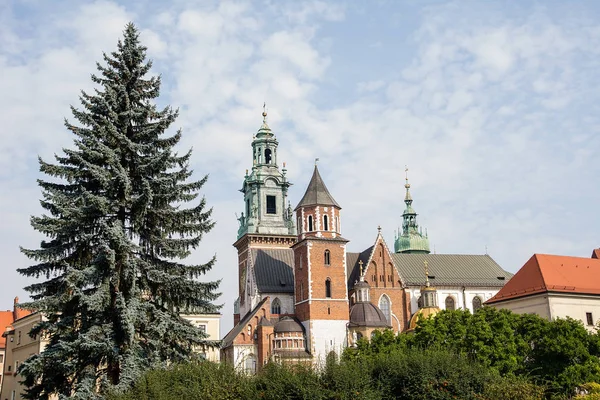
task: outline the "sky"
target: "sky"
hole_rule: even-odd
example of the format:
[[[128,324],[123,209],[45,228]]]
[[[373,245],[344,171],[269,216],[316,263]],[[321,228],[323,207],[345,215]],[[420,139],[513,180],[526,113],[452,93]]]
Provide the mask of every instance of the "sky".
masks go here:
[[[391,248],[404,206],[404,168],[408,165],[414,207],[436,253],[489,254],[506,270],[516,272],[534,252],[589,257],[593,248],[600,247],[600,159],[600,3],[589,1],[368,1],[145,1],[5,0],[0,3],[0,250],[0,309],[11,309],[13,298],[28,299],[24,287],[33,281],[19,275],[16,270],[31,264],[18,247],[37,248],[43,237],[29,226],[30,215],[41,215],[38,156],[50,161],[74,140],[62,124],[81,92],[94,89],[90,77],[103,52],[114,51],[127,21],[135,23],[154,63],[152,73],[162,76],[161,96],[156,103],[179,108],[180,114],[172,129],[182,128],[181,152],[193,147],[192,164],[195,178],[210,175],[201,193],[213,209],[214,227],[188,261],[205,262],[216,253],[217,263],[205,279],[221,279],[222,337],[232,326],[233,301],[237,295],[236,216],[243,210],[242,185],[245,170],[252,167],[251,138],[261,125],[263,101],[267,104],[269,124],[279,140],[279,161],[286,161],[288,178],[294,183],[289,194],[293,206],[301,199],[318,156],[321,175],[342,210],[342,234],[350,240],[348,251],[360,252],[374,243],[378,225]]]

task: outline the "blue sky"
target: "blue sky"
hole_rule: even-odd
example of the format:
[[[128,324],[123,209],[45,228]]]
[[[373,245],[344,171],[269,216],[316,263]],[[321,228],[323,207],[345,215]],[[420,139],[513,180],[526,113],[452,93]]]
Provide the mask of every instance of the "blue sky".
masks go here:
[[[219,261],[208,278],[222,278],[223,334],[232,326],[232,305],[237,289],[235,242],[237,227],[235,213],[242,210],[241,184],[245,169],[251,167],[250,141],[260,125],[263,100],[267,102],[270,125],[279,139],[279,159],[287,162],[288,176],[295,184],[289,194],[293,204],[300,199],[311,175],[314,157],[320,157],[320,171],[334,197],[342,205],[342,233],[350,240],[349,251],[361,251],[373,243],[379,224],[390,246],[404,206],[404,165],[408,165],[415,207],[437,253],[489,253],[504,269],[515,272],[533,253],[553,253],[588,257],[599,244],[600,164],[598,160],[600,121],[600,8],[594,2],[412,1],[340,2],[326,1],[237,1],[233,2],[183,1],[5,1],[0,6],[0,246],[3,277],[0,283],[0,308],[10,309],[13,296],[27,297],[22,289],[28,282],[14,271],[30,262],[19,253],[18,246],[37,247],[41,238],[28,224],[29,215],[40,214],[37,155],[49,159],[73,141],[61,124],[71,105],[77,105],[79,91],[93,88],[89,78],[103,51],[113,51],[126,21],[135,21],[154,63],[153,73],[163,75],[160,103],[181,108],[176,126],[183,129],[182,149],[194,146],[193,165],[197,175],[211,174],[203,193],[214,210],[216,226],[190,260],[203,261],[216,253]]]

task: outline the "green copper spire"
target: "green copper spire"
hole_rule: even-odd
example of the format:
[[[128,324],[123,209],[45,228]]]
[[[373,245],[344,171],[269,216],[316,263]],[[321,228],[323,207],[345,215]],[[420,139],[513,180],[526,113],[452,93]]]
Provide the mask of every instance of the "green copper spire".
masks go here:
[[[406,205],[406,207],[402,215],[403,218],[402,231],[396,233],[395,242],[395,253],[422,253],[426,254],[430,253],[427,233],[423,234],[422,230],[420,230],[417,221],[417,214],[412,206],[413,200],[410,191],[410,186],[407,174],[409,168],[405,168],[406,178],[405,176],[406,184],[405,182],[406,193],[404,201]]]

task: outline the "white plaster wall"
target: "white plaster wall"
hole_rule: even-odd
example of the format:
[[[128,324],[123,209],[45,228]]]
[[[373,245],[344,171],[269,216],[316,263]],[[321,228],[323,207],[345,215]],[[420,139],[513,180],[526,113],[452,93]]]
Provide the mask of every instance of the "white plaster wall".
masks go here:
[[[196,314],[194,315],[181,315],[181,317],[191,322],[195,326],[205,325],[208,340],[220,340],[220,322],[221,314]],[[216,362],[220,361],[220,352],[218,348],[211,348],[204,351],[208,360]]]
[[[337,320],[311,320],[303,322],[305,328],[309,339],[309,347],[313,356],[313,360],[317,365],[325,362],[327,354],[334,350],[339,356],[347,345],[346,325],[349,321]]]
[[[281,305],[281,314],[294,314],[294,298],[293,294],[287,294],[267,293],[262,295],[262,298],[269,296],[271,297],[271,304],[275,298],[279,298]]]
[[[437,291],[437,301],[439,309],[445,309],[445,301],[448,296],[452,296],[455,301],[456,309],[467,309],[473,313],[472,303],[476,295],[480,297],[483,303],[491,298],[501,289],[496,287],[469,288],[464,288],[464,296],[463,298],[463,286],[456,287],[444,286],[442,287],[436,287]],[[420,287],[414,287],[409,290],[411,297],[411,310],[414,314],[418,308],[417,302],[421,294]],[[466,299],[466,308],[465,305],[464,298]]]
[[[595,331],[595,327],[600,319],[600,296],[579,295],[575,295],[556,293],[550,293],[548,297],[551,319],[570,317],[582,321],[585,327],[591,331]],[[595,325],[587,325],[586,313],[591,313]]]
[[[258,352],[257,351],[257,346],[249,344],[243,345],[233,345],[233,358],[234,356],[233,364],[235,368],[241,371],[245,370],[245,363],[246,359],[249,355],[253,355],[257,356]]]
[[[500,303],[493,303],[488,306],[498,309],[506,309],[519,314],[536,314],[544,318],[549,319],[551,318],[549,305],[546,292],[542,294],[535,295],[522,298],[504,301]]]

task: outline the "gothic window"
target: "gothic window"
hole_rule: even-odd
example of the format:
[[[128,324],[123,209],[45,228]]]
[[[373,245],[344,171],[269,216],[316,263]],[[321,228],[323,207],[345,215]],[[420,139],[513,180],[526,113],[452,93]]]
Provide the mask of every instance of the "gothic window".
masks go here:
[[[265,157],[265,163],[267,164],[271,164],[272,155],[271,150],[267,148],[264,153]]]
[[[330,298],[332,297],[331,286],[331,281],[328,277],[327,280],[325,282],[325,296],[326,298]]]
[[[326,265],[330,265],[330,252],[329,250],[325,250],[324,255],[324,264]]]
[[[312,216],[308,216],[308,231],[313,231],[313,220]]]
[[[262,150],[260,147],[258,150],[258,158],[257,163],[260,164],[262,163]]]
[[[381,296],[379,303],[379,307],[385,316],[388,323],[389,324],[391,324],[391,316],[390,301],[387,295],[386,296],[385,294]]]
[[[329,230],[328,227],[328,216],[326,215],[323,216],[323,221],[324,229],[325,231]]]
[[[266,213],[269,214],[276,214],[276,196],[268,195],[266,197],[266,204],[267,202],[266,209]]]
[[[472,302],[473,308],[473,313],[482,307],[482,301],[480,297],[479,296],[475,296]]]
[[[423,296],[419,296],[418,300],[417,301],[417,305],[419,309],[423,307]]]
[[[251,355],[248,355],[245,361],[245,369],[246,373],[253,374],[256,372],[256,358],[253,354],[249,354]]]
[[[453,297],[451,296],[447,296],[447,297],[445,300],[445,309],[448,310],[455,310],[455,301]]]
[[[281,303],[279,299],[277,298],[275,298],[271,305],[271,313],[274,314],[281,314]]]

